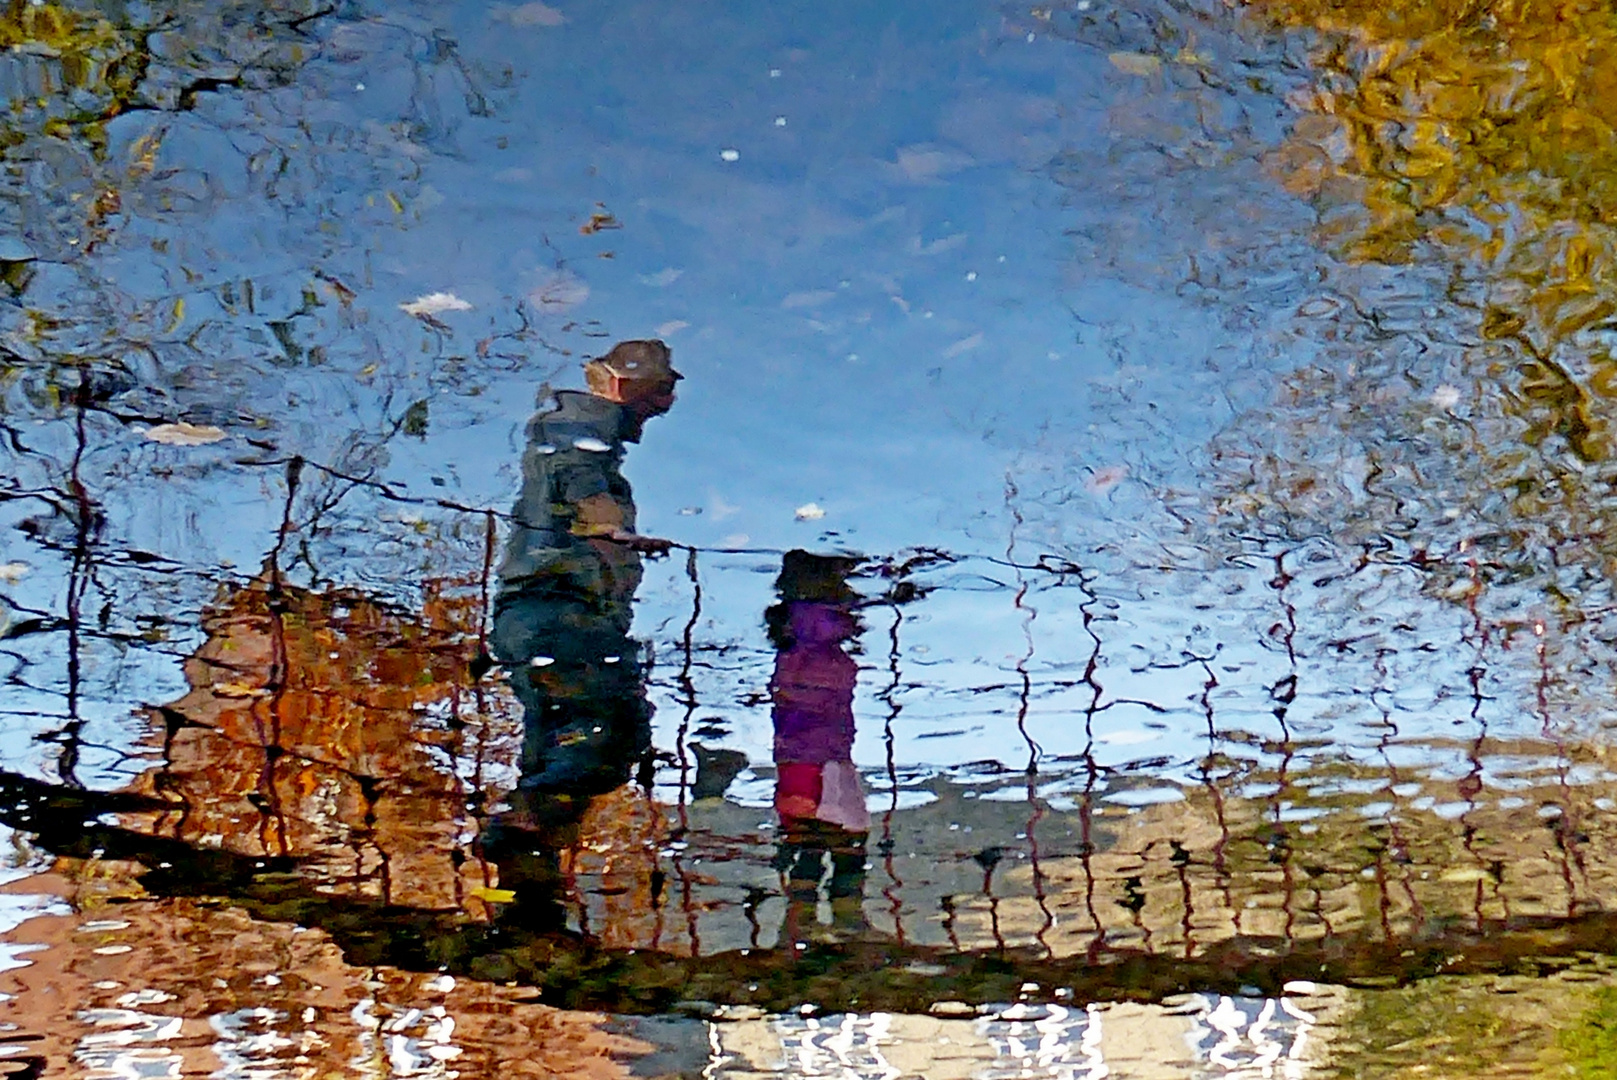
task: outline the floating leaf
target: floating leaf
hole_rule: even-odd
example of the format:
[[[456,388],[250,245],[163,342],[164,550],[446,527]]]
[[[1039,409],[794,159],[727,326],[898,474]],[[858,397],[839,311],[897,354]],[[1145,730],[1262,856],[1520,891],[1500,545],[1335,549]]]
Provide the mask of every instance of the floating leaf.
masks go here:
[[[1118,70],[1126,74],[1143,77],[1152,76],[1159,72],[1162,66],[1162,60],[1154,55],[1131,52],[1112,52],[1108,57],[1111,64]]]
[[[557,270],[546,274],[528,296],[529,301],[539,308],[550,311],[558,311],[578,306],[588,299],[590,292],[588,285],[580,278],[564,270]]]
[[[648,286],[660,288],[669,286],[679,279],[684,271],[680,269],[670,267],[651,274],[639,275],[638,280]]]
[[[516,897],[515,891],[484,886],[479,886],[471,891],[470,895],[474,898],[491,903],[510,903],[515,901]]]
[[[145,430],[143,434],[145,439],[167,445],[187,447],[205,445],[220,441],[228,437],[223,429],[210,425],[198,425],[182,421],[175,423],[160,424]]]
[[[399,305],[400,309],[410,315],[420,317],[433,316],[446,311],[462,311],[471,310],[473,305],[452,293],[444,292],[435,292],[423,295],[410,302]]]
[[[811,502],[797,508],[795,512],[795,519],[801,521],[811,521],[823,519],[827,512],[816,503]]]
[[[258,687],[239,682],[226,682],[214,684],[209,688],[214,695],[223,698],[246,699],[267,696],[269,691],[262,687]]]
[[[556,27],[564,24],[567,20],[561,11],[538,0],[512,8],[507,8],[496,12],[496,17],[518,27]]]
[[[1091,475],[1086,483],[1088,490],[1096,494],[1103,494],[1124,481],[1129,476],[1129,468],[1121,463],[1097,468]]]

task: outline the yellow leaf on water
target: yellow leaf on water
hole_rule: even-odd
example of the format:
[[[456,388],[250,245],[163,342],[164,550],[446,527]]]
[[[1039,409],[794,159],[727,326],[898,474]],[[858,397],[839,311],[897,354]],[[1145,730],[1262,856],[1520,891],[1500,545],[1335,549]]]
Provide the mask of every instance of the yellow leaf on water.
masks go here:
[[[471,891],[471,897],[492,903],[512,903],[516,898],[514,891],[510,890],[481,886]]]
[[[210,689],[216,696],[227,698],[245,698],[258,697],[267,695],[268,691],[261,687],[257,687],[238,682],[226,682],[211,685]]]
[[[1154,75],[1161,69],[1162,61],[1154,55],[1130,52],[1113,52],[1107,57],[1114,67],[1125,74],[1144,77]]]

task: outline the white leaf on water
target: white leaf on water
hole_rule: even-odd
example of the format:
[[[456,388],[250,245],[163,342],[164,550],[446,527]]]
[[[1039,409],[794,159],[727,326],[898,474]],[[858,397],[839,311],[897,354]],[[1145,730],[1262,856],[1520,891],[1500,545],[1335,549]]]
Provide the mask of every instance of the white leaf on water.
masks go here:
[[[28,564],[20,562],[0,563],[0,583],[13,584],[19,581],[28,574],[31,568]]]
[[[145,439],[167,445],[190,447],[210,444],[226,439],[226,433],[223,429],[210,425],[198,425],[182,422],[162,424],[146,429],[143,433]]]
[[[574,440],[572,445],[577,449],[592,452],[608,452],[612,449],[611,445],[599,439],[591,437],[582,437]]]
[[[1446,410],[1451,409],[1459,404],[1461,397],[1460,389],[1451,385],[1444,384],[1437,387],[1430,398],[1435,407]]]
[[[418,317],[435,315],[448,311],[463,311],[472,309],[471,304],[450,292],[435,292],[423,295],[410,302],[400,304],[399,308],[407,314]]]
[[[980,346],[984,339],[983,333],[978,332],[954,343],[944,350],[943,354],[945,358],[953,359]]]
[[[720,156],[723,161],[731,163],[738,161],[740,157],[739,151],[732,148],[727,148],[720,151]]]
[[[518,27],[556,27],[564,24],[567,20],[562,12],[538,0],[511,8],[499,8],[495,10],[494,17]]]
[[[888,168],[900,178],[917,183],[927,183],[975,164],[972,157],[958,150],[927,144],[914,144],[900,149],[895,156],[895,160]]]
[[[811,502],[797,508],[795,512],[795,519],[801,521],[812,521],[821,519],[825,517],[826,511],[815,503]]]
[[[910,246],[912,253],[921,256],[933,256],[941,254],[965,244],[969,238],[966,232],[952,234],[929,242],[923,243],[919,236],[912,238]]]
[[[685,271],[670,267],[650,274],[639,275],[638,280],[645,285],[660,288],[669,286],[679,279]]]
[[[813,290],[793,292],[784,297],[780,306],[786,310],[818,307],[836,298],[836,292],[829,290]]]
[[[691,325],[686,320],[675,319],[662,323],[654,329],[658,338],[668,338]]]
[[[547,271],[541,276],[537,285],[528,295],[528,301],[545,311],[560,311],[575,307],[585,302],[590,294],[589,286],[580,278],[564,270]]]

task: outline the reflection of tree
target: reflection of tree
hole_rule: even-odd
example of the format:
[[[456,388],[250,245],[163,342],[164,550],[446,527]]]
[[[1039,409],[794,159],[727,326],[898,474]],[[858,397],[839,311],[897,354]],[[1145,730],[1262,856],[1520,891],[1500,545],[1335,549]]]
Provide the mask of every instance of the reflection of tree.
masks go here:
[[[159,710],[162,765],[143,774],[135,789],[180,804],[149,821],[153,833],[245,855],[289,856],[312,867],[335,889],[428,908],[482,908],[470,896],[482,883],[482,871],[470,854],[473,808],[483,802],[498,742],[467,678],[467,666],[476,649],[476,605],[439,585],[418,617],[406,617],[358,594],[255,586],[234,591],[205,616],[206,642],[184,665],[190,692]]]
[[[1609,166],[1617,135],[1617,18],[1606,5],[1526,1],[1489,6],[1447,0],[1329,3],[1310,0],[1254,0],[1252,11],[1283,26],[1311,28],[1316,34],[1314,86],[1293,98],[1303,113],[1270,164],[1289,189],[1314,201],[1326,243],[1349,260],[1399,264],[1433,257],[1453,270],[1450,297],[1481,310],[1469,332],[1487,342],[1514,342],[1520,363],[1515,405],[1529,420],[1525,434],[1531,443],[1557,433],[1586,462],[1608,456],[1610,439],[1594,400],[1611,395],[1617,373],[1605,336],[1617,280],[1617,185]],[[1493,354],[1479,342],[1478,355],[1486,364]]]

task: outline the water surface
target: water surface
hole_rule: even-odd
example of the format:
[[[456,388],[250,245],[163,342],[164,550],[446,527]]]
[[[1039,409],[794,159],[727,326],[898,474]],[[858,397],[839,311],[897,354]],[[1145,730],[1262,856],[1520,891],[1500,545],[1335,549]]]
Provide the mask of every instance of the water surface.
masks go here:
[[[0,823],[7,829],[3,1065],[17,1076],[587,1075],[1138,1076],[1552,1072],[1611,1067],[1610,559],[1612,16],[1594,7],[1140,3],[651,4],[85,3],[0,10],[0,83],[10,103],[0,160],[0,515]],[[670,348],[678,396],[641,412],[587,390],[583,362],[650,338]]]

